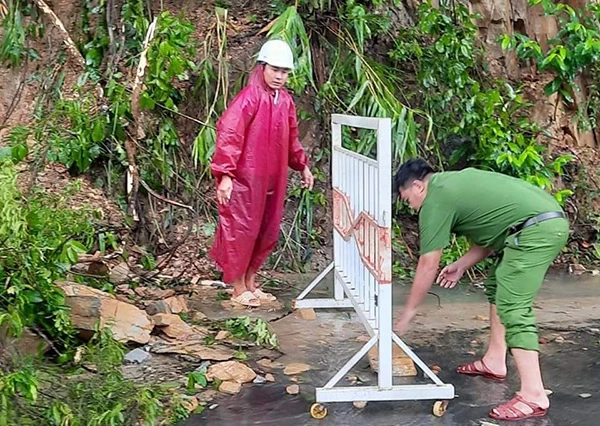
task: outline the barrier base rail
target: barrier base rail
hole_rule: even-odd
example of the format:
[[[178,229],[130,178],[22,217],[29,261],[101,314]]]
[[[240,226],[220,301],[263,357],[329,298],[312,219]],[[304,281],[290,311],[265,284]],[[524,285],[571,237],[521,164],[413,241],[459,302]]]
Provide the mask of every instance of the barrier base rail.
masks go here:
[[[455,390],[453,385],[443,383],[419,357],[394,333],[387,337],[381,335],[377,325],[373,320],[369,319],[363,304],[358,303],[356,292],[354,288],[335,266],[333,262],[312,281],[293,303],[293,308],[297,309],[320,308],[353,308],[362,324],[370,335],[370,340],[357,351],[323,387],[316,388],[316,402],[311,408],[311,415],[318,419],[326,416],[327,410],[323,404],[333,402],[347,402],[436,400],[433,409],[433,414],[439,417],[445,413],[449,401],[455,397]],[[354,366],[377,344],[384,340],[391,339],[417,366],[434,384],[413,384],[409,385],[336,387],[340,380],[347,375]],[[343,298],[321,298],[306,298],[323,280],[332,270],[335,275],[335,281],[343,290]],[[389,368],[387,373],[391,375]]]

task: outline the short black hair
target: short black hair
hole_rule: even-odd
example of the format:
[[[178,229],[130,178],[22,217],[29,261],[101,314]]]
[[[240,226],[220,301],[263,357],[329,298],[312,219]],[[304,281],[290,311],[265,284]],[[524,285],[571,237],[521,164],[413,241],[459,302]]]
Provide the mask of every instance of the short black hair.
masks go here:
[[[402,189],[406,187],[416,180],[423,180],[430,174],[435,172],[434,170],[425,160],[417,158],[418,159],[413,159],[406,162],[399,167],[394,178],[394,193],[397,194]]]

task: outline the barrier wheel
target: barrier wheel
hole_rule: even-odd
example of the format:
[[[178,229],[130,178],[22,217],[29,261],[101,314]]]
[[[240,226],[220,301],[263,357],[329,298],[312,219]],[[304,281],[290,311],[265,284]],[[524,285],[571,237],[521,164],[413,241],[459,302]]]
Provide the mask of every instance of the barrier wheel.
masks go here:
[[[446,412],[448,405],[449,401],[436,401],[433,406],[433,415],[437,417],[442,417]]]
[[[313,403],[310,409],[310,412],[311,416],[315,419],[322,419],[326,417],[328,412],[327,407],[319,403]]]

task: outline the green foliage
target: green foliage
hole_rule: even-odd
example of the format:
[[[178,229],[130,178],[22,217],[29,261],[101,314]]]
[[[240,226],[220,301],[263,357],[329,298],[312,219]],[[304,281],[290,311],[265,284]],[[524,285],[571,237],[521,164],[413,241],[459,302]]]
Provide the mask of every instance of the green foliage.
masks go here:
[[[50,146],[49,159],[63,164],[67,167],[72,168],[79,172],[85,172],[89,170],[92,164],[102,153],[101,147],[107,136],[108,129],[107,116],[98,110],[95,105],[95,100],[91,97],[86,96],[70,100],[62,100],[57,103],[54,108],[48,136]]]
[[[134,424],[152,425],[165,424],[172,424],[187,417],[187,411],[182,413],[179,403],[173,408],[177,410],[175,415],[166,412],[163,406],[170,401],[165,392],[155,386],[141,385],[124,379],[121,370],[125,347],[114,340],[108,329],[96,332],[93,338],[84,348],[82,362],[86,365],[93,367],[93,373],[77,367],[69,370],[61,369],[45,364],[23,360],[10,366],[2,366],[2,376],[0,376],[0,425],[31,425],[35,424],[85,426],[98,426],[105,425],[124,426]],[[171,414],[172,419],[167,418]]]
[[[28,0],[12,0],[7,3],[6,15],[2,18],[2,39],[0,43],[0,60],[14,68],[19,67],[24,60],[31,59],[39,59],[38,53],[35,49],[28,46],[28,38],[35,39],[43,37],[43,26],[37,8],[33,6],[32,2]]]
[[[274,348],[278,347],[278,342],[277,337],[270,329],[267,322],[260,318],[251,318],[245,315],[244,317],[232,318],[225,321],[224,329],[229,331],[234,337],[251,341],[258,345],[262,345]]]
[[[78,254],[85,252],[90,247],[94,237],[94,232],[88,212],[69,209],[65,204],[68,199],[57,196],[50,196],[37,192],[31,193],[27,200],[23,199],[16,185],[16,171],[11,163],[0,164],[0,281],[4,283],[5,290],[0,298],[0,319],[7,321],[14,334],[19,334],[24,326],[36,326],[42,329],[50,336],[63,344],[67,344],[73,335],[67,309],[64,303],[64,293],[55,285],[54,280],[63,278],[68,267],[77,261]]]
[[[554,16],[559,20],[560,29],[555,38],[548,41],[549,47],[548,52],[543,52],[539,43],[521,34],[516,34],[512,36],[504,35],[500,40],[503,48],[515,50],[519,58],[523,60],[533,60],[540,71],[549,71],[555,76],[553,80],[545,86],[544,91],[548,96],[558,92],[568,104],[574,104],[575,94],[581,90],[578,84],[577,78],[584,75],[588,76],[592,82],[589,88],[590,98],[585,105],[576,105],[579,109],[579,123],[581,128],[588,130],[597,127],[597,118],[600,111],[600,100],[595,93],[600,84],[600,30],[600,5],[588,1],[583,9],[575,9],[568,5],[544,0],[529,0],[530,5],[542,4],[547,15]]]
[[[208,380],[206,374],[206,368],[202,368],[204,369],[194,371],[188,374],[187,389],[188,393],[195,393],[196,385],[198,385],[203,388],[207,388]]]
[[[444,141],[439,148],[447,154],[446,159],[451,166],[458,163],[495,171],[521,178],[550,191],[554,177],[562,175],[564,166],[571,158],[563,155],[548,165],[543,156],[543,146],[536,142],[541,130],[527,119],[529,104],[525,102],[521,93],[507,82],[493,80],[486,75],[481,64],[484,52],[478,47],[477,29],[467,8],[458,4],[451,8],[444,7],[436,8],[424,3],[419,10],[418,25],[403,32],[397,40],[395,48],[390,54],[400,68],[417,75],[418,87],[423,99],[414,99],[423,105],[427,113],[435,118],[434,133],[437,141]],[[563,202],[568,194],[561,191],[557,197]],[[459,141],[453,147],[452,141]]]
[[[177,106],[184,98],[184,92],[175,86],[175,81],[187,81],[190,77],[190,72],[194,71],[195,65],[192,59],[195,54],[195,46],[191,39],[194,29],[193,25],[182,17],[176,18],[169,12],[162,12],[159,17],[155,35],[148,53],[148,66],[145,83],[147,89],[142,93],[140,104],[142,108],[151,110],[155,108],[157,102],[170,110],[177,111]]]

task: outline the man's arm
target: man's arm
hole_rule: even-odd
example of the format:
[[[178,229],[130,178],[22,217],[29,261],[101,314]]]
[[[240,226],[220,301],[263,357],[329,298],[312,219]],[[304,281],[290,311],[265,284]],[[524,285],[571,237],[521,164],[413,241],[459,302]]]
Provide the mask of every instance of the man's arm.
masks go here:
[[[473,245],[468,252],[456,261],[455,263],[463,269],[467,270],[471,268],[475,265],[489,256],[493,251],[492,249]]]
[[[437,250],[420,256],[413,283],[410,294],[400,318],[395,324],[395,328],[400,334],[407,330],[408,325],[416,313],[416,310],[423,300],[432,286],[437,274],[442,253],[442,250]]]

